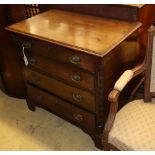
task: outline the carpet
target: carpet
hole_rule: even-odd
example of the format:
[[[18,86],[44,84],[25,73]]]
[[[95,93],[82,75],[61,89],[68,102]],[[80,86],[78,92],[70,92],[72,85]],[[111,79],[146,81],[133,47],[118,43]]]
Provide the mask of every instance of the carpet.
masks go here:
[[[41,108],[36,108],[35,112],[30,111],[27,107],[26,101],[21,99],[17,99],[10,97],[6,95],[0,90],[0,150],[11,151],[68,151],[85,151],[89,150],[94,151],[99,150],[95,146],[90,136],[85,133],[80,129],[68,122],[56,116]]]

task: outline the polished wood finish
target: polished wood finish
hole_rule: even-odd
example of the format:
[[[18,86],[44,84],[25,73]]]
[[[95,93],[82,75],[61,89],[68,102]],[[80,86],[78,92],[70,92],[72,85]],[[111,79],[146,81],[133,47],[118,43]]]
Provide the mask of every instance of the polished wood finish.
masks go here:
[[[34,71],[26,69],[24,72],[25,80],[37,86],[54,94],[74,103],[79,106],[84,107],[84,108],[93,112],[95,112],[95,96],[91,93],[89,93],[80,89],[73,87],[70,86],[65,84],[64,83],[57,80],[53,78],[49,78],[49,77]]]
[[[69,65],[65,65],[57,62],[58,61],[52,61],[52,64],[49,58],[49,60],[45,58],[42,56],[35,55],[29,59],[30,65],[33,65],[31,66],[40,70],[46,74],[52,76],[56,77],[57,78],[61,78],[70,83],[73,83],[76,87],[77,85],[81,87],[82,87],[91,91],[95,91],[95,80],[92,74],[85,72],[83,72],[79,69]],[[66,72],[63,71],[65,70]]]
[[[147,28],[151,25],[154,20],[155,22],[155,6],[154,4],[150,5],[150,4],[145,5],[139,4],[117,5],[113,5],[99,4],[101,5],[93,4],[88,4],[84,5],[80,4],[73,5],[73,4],[68,5],[67,3],[66,5],[60,4],[51,4],[46,5],[44,4],[40,4],[40,11],[45,11],[49,9],[58,9],[70,11],[74,12],[78,12],[82,14],[86,14],[98,16],[123,20],[130,21],[139,21],[143,24],[140,31],[138,32],[138,36],[140,44],[141,44],[141,49],[139,53],[138,60],[139,61],[143,60],[145,53],[146,46],[147,40],[146,41],[147,35]],[[1,84],[1,89],[3,86],[5,92],[10,95],[15,96],[25,96],[25,90],[21,73],[21,68],[22,64],[20,64],[18,59],[22,59],[21,57],[16,55],[16,52],[12,50],[14,49],[12,43],[12,41],[6,31],[4,31],[4,27],[10,24],[15,23],[23,19],[25,19],[25,10],[24,5],[14,5],[10,4],[12,5],[0,5],[1,25],[0,31],[1,31],[1,40],[2,45],[6,45],[0,47],[1,49],[0,64]],[[9,42],[10,47],[7,47],[7,46]],[[8,63],[9,60],[9,65]]]
[[[146,4],[120,4],[122,5],[131,6],[139,8],[141,8]]]
[[[40,5],[41,11],[46,11],[50,9],[56,9],[68,11],[82,13],[82,14],[86,14],[98,16],[110,18],[115,19],[130,21],[136,21],[138,20],[138,16],[137,15],[139,11],[142,7],[145,7],[145,5],[141,4],[123,4],[125,5],[119,4],[75,4],[65,4],[67,5],[59,4],[51,4],[45,5],[47,4],[42,4]]]
[[[142,62],[145,56],[146,47],[147,43],[147,30],[151,24],[155,23],[155,5],[153,4],[84,4],[86,5],[80,4],[68,4],[64,5],[53,4],[49,5],[40,5],[41,11],[43,11],[51,9],[59,9],[74,12],[79,12],[79,13],[92,15],[104,17],[109,18],[122,20],[129,21],[139,21],[143,24],[142,25],[141,29],[139,29],[138,33],[135,34],[131,36],[131,39],[135,39],[138,38],[138,41],[141,47],[140,52],[139,50],[138,62]]]
[[[7,30],[36,38],[39,38],[45,41],[59,45],[82,51],[89,54],[95,55],[101,57],[105,56],[106,54],[122,42],[126,38],[138,29],[142,24],[138,22],[128,22],[96,17],[68,12],[57,10],[51,10],[23,21],[10,26],[6,28]],[[114,31],[114,28],[117,28],[117,31]],[[39,24],[41,20],[43,24]]]
[[[0,5],[0,39],[1,43],[0,50],[0,88],[1,89],[6,93],[9,95],[17,97],[24,97],[25,95],[25,85],[23,79],[22,80],[21,66],[18,55],[16,52],[15,48],[10,35],[4,28],[9,25],[11,24],[19,21],[25,19],[25,17],[23,5]]]
[[[26,54],[31,53],[33,53],[33,55],[40,55],[47,58],[53,59],[60,62],[73,66],[78,66],[78,67],[89,71],[93,73],[96,69],[97,64],[96,66],[97,61],[95,58],[90,55],[72,49],[72,46],[71,48],[67,48],[60,46],[55,45],[45,41],[37,39],[34,39],[30,37],[24,37],[21,35],[15,35],[14,38],[16,44],[20,51],[22,50],[22,46],[20,45],[22,45],[26,46],[23,44],[27,43],[32,47],[28,48],[25,48],[25,52]],[[45,52],[42,52],[43,51]]]
[[[137,32],[141,25],[139,22],[133,22],[121,21],[86,15],[57,10],[51,10],[7,27],[6,29],[12,32],[18,53],[22,54],[22,50],[24,46],[24,52],[28,59],[29,65],[24,67],[23,70],[24,78],[27,86],[32,88],[27,88],[27,102],[30,109],[34,111],[36,106],[41,106],[45,108],[48,108],[58,114],[62,113],[61,117],[65,118],[66,114],[69,121],[70,119],[72,123],[79,126],[72,118],[72,110],[82,111],[84,112],[76,117],[80,119],[82,115],[87,118],[85,115],[90,114],[88,121],[86,118],[86,124],[81,126],[80,127],[92,137],[97,147],[103,148],[101,141],[102,137],[101,137],[108,113],[109,109],[107,98],[109,93],[110,92],[115,81],[126,68],[133,66],[135,62],[138,48],[137,41],[128,39],[133,33]],[[73,75],[79,75],[85,83],[79,83],[73,81],[69,76],[75,74]],[[57,97],[61,102],[59,107],[63,108],[59,111],[54,101],[53,96]],[[36,93],[43,94],[45,99],[42,103],[39,96],[39,102],[37,99]],[[64,109],[69,109],[71,115],[66,113]],[[133,50],[129,45],[134,45]],[[132,49],[132,51],[127,52],[127,49]],[[73,79],[79,80],[77,76]],[[61,103],[65,101],[65,105]],[[41,25],[38,23],[42,21]]]
[[[59,115],[64,118],[79,126],[87,128],[91,130],[94,130],[95,128],[95,117],[94,115],[90,113],[80,109],[67,102],[64,101],[57,97],[40,90],[30,85],[27,85],[27,89],[28,95],[29,100],[34,103],[38,105],[38,106],[42,106],[47,108],[51,110],[58,115]]]
[[[20,35],[14,35],[14,40],[19,51],[19,54],[21,54],[22,48],[21,44],[25,43],[29,43],[31,45],[31,49],[27,48],[25,50],[25,55],[26,55],[31,66],[40,70],[46,74],[51,76],[55,76],[57,78],[61,78],[68,82],[72,82],[75,86],[79,86],[82,87],[91,91],[95,91],[95,80],[94,78],[96,75],[95,71],[97,67],[97,60],[93,57],[89,55],[84,54],[77,51],[66,48],[60,47],[61,46],[56,46],[46,42],[34,39],[28,37],[24,37]],[[78,57],[80,62],[76,62],[72,61],[75,60],[72,58],[76,58]],[[80,70],[83,69],[83,71]]]

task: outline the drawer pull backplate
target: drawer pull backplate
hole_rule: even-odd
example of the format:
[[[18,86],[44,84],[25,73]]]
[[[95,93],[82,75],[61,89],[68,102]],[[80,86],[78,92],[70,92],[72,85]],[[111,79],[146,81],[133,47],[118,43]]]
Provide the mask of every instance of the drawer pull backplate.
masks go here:
[[[75,120],[79,121],[80,122],[84,121],[83,120],[83,116],[80,114],[74,114],[73,116]]]
[[[76,55],[74,56],[69,57],[69,61],[74,64],[79,64],[80,62],[80,57]]]
[[[75,82],[80,82],[81,80],[81,79],[80,75],[76,74],[75,74],[71,76],[71,80]]]
[[[73,92],[72,96],[75,101],[80,102],[84,99],[83,98],[80,94],[74,94]]]

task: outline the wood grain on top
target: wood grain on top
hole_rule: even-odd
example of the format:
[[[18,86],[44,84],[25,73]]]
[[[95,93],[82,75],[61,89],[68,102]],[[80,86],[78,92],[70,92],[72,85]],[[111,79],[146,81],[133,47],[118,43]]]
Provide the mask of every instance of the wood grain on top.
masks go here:
[[[134,7],[141,8],[146,4],[120,4],[122,5],[133,6]]]
[[[102,57],[130,35],[132,33],[138,29],[142,25],[138,22],[129,22],[110,19],[80,14],[57,10],[50,10],[48,11],[25,20],[12,25],[6,28],[7,30],[22,34],[47,41],[53,43],[63,46],[68,47],[79,50],[84,52]]]
[[[122,4],[125,5],[131,6],[135,7],[140,8],[144,6],[146,4]]]

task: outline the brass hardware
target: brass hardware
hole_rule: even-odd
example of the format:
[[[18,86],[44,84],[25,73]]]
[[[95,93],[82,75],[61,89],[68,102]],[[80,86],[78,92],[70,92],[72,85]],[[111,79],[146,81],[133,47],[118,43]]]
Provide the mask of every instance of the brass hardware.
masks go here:
[[[27,42],[26,40],[24,43],[23,41],[22,47],[24,47],[26,49],[31,48],[31,43]]]
[[[74,56],[69,57],[69,61],[74,64],[79,64],[80,62],[80,57],[76,55]]]
[[[74,114],[73,116],[75,120],[79,121],[80,122],[84,121],[83,120],[83,116],[80,114]]]
[[[73,92],[72,96],[75,101],[80,102],[82,101],[83,97],[79,94],[74,94]]]
[[[80,75],[76,74],[75,74],[71,76],[71,80],[75,82],[80,82],[81,80],[81,79]]]

